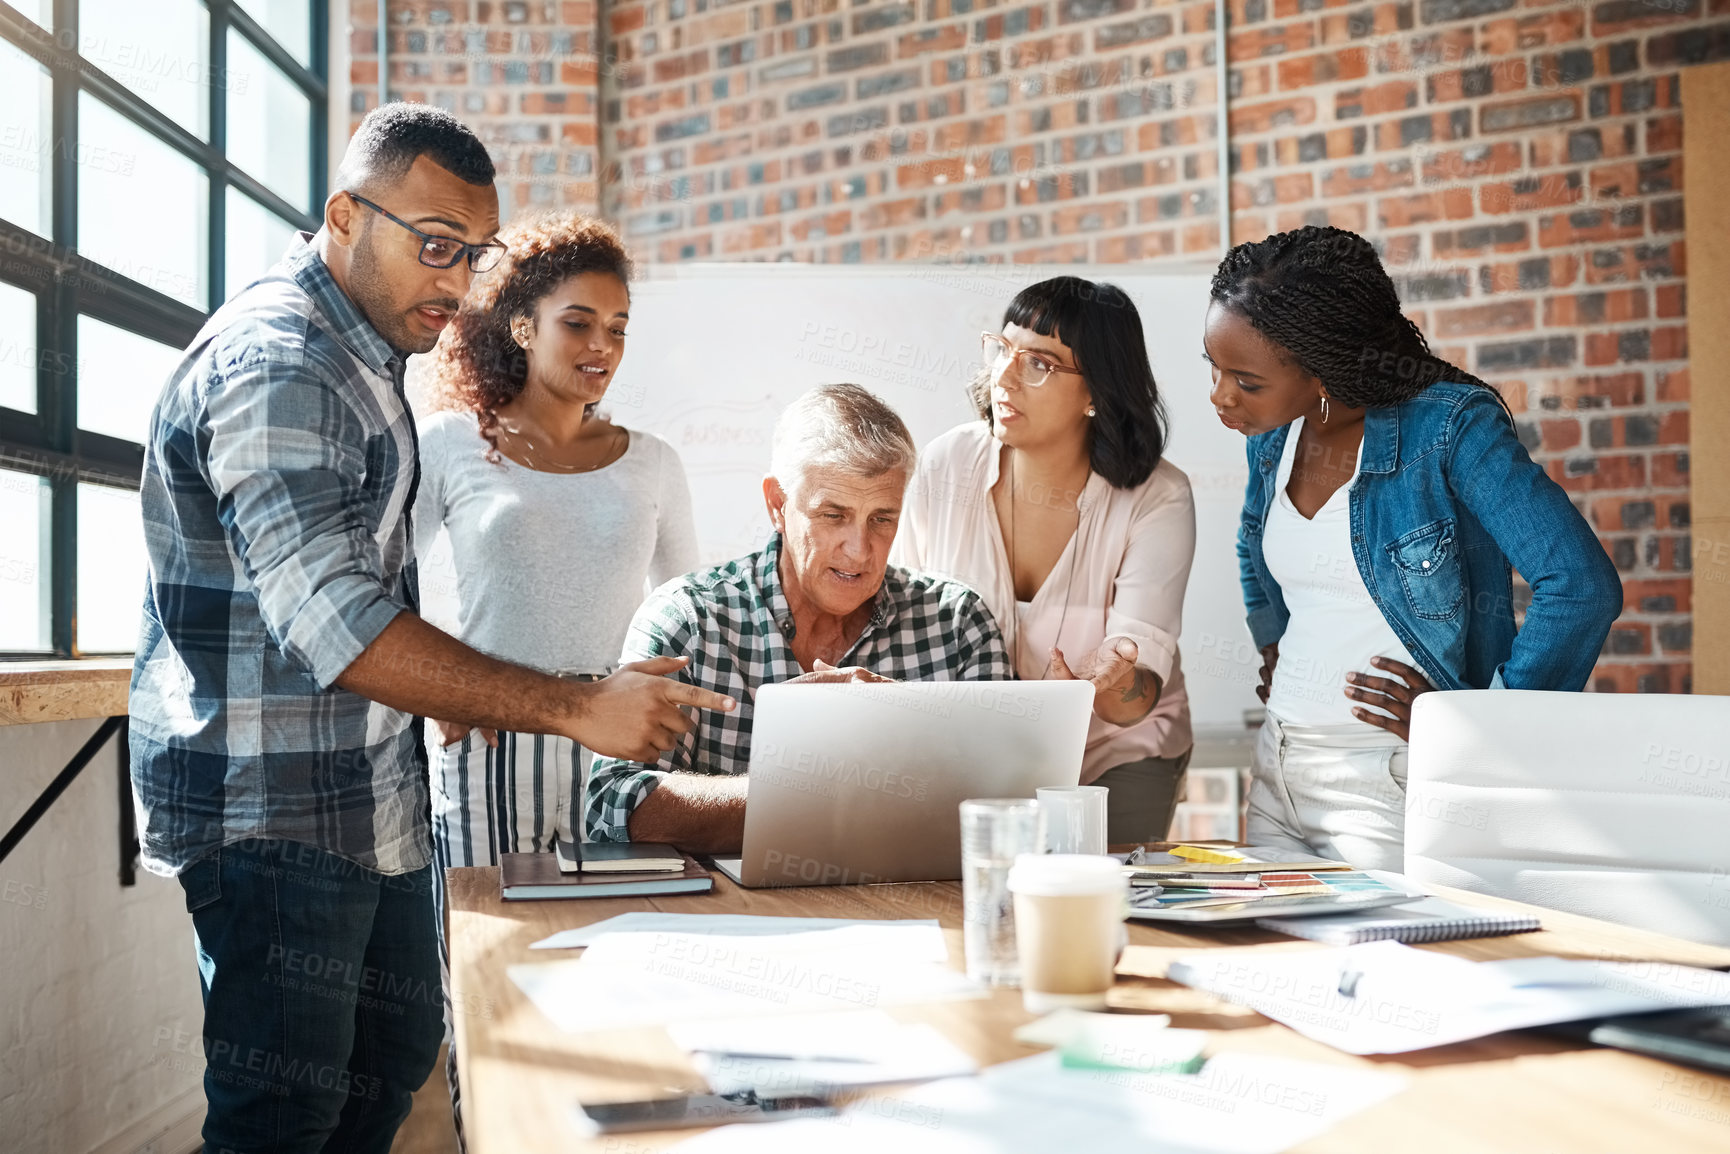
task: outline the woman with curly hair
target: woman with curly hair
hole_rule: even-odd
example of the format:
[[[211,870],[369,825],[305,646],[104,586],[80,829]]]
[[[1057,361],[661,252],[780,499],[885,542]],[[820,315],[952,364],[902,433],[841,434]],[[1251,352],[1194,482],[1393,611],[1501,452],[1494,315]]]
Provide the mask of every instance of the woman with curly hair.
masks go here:
[[[1580,690],[1624,601],[1618,575],[1594,534],[1561,488],[1527,454],[1501,395],[1488,384],[1432,354],[1422,334],[1402,312],[1396,290],[1368,240],[1341,229],[1308,227],[1232,248],[1214,274],[1203,342],[1213,381],[1211,399],[1222,423],[1248,437],[1249,478],[1237,546],[1250,631],[1264,658],[1260,695],[1268,707],[1255,758],[1247,832],[1251,844],[1319,853],[1360,867],[1402,870],[1407,741],[1414,697],[1435,688]],[[1511,568],[1517,568],[1532,590],[1522,626],[1516,628]]]
[[[416,539],[430,545],[441,524],[449,533],[455,571],[459,638],[484,652],[554,674],[595,679],[611,670],[648,581],[656,585],[695,567],[696,550],[689,492],[681,462],[672,447],[657,437],[615,425],[597,411],[625,351],[631,265],[617,234],[601,221],[571,214],[546,214],[515,221],[498,235],[508,251],[497,267],[480,276],[434,354],[432,386],[436,411],[420,428],[422,475],[415,511]],[[579,798],[588,755],[567,738],[481,730],[435,721],[431,726],[434,843],[439,869],[496,863],[499,853],[549,851],[557,838],[573,839],[572,798]]]
[[[940,436],[921,452],[893,552],[897,563],[942,574],[977,588],[998,621],[1022,679],[1077,678],[1093,682],[1094,705],[1080,782],[1107,788],[1107,840],[1113,844],[1162,840],[1167,832],[1192,743],[1188,701],[1178,654],[1182,607],[1195,547],[1194,505],[1189,480],[1164,454],[1166,424],[1138,312],[1130,298],[1115,286],[1063,275],[1026,287],[1010,302],[998,331],[980,334],[985,371],[973,386],[976,418]]]

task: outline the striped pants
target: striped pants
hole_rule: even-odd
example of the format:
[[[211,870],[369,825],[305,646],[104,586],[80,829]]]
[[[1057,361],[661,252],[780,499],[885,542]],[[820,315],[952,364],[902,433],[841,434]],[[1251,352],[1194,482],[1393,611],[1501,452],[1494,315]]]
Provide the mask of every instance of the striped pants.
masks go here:
[[[440,869],[497,864],[501,852],[551,852],[558,837],[579,837],[582,826],[582,789],[591,754],[566,737],[499,732],[497,749],[489,748],[477,731],[471,731],[463,740],[447,748],[436,747],[436,738],[429,740],[434,851]]]
[[[501,852],[550,852],[559,837],[581,840],[583,788],[592,754],[565,737],[498,732],[498,748],[490,748],[477,730],[447,748],[438,745],[436,731],[428,725],[428,737],[438,933],[446,1010],[447,1075],[460,1148],[465,1148],[452,1025],[448,944],[445,939],[446,868],[497,865]]]

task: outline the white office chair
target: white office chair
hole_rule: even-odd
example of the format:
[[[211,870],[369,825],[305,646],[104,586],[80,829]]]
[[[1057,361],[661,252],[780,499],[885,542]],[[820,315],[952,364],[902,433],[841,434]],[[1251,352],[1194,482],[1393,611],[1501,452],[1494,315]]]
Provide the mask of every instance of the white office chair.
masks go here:
[[[1491,690],[1429,693],[1416,700],[1411,728],[1404,871],[1414,879],[1486,893],[1714,944],[1730,945],[1730,697]]]

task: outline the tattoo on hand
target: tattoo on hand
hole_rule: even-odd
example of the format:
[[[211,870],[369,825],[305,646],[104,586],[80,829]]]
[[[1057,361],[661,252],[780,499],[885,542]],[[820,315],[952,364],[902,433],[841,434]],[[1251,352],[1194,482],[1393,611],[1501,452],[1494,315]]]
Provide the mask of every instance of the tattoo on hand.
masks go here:
[[[1143,699],[1148,696],[1150,685],[1154,680],[1151,672],[1138,666],[1134,670],[1131,684],[1122,690],[1120,699],[1122,703],[1127,704]]]

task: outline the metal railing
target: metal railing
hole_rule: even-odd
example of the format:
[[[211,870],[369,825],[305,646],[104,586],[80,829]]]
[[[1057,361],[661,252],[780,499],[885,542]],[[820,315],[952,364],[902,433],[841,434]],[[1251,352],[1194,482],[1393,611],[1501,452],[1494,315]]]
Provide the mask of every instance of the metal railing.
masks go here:
[[[4,861],[65,792],[111,737],[116,741],[119,812],[118,843],[120,856],[119,881],[122,886],[136,885],[136,864],[139,848],[137,837],[130,776],[127,716],[118,715],[105,718],[97,729],[4,835],[0,837],[0,862]]]

